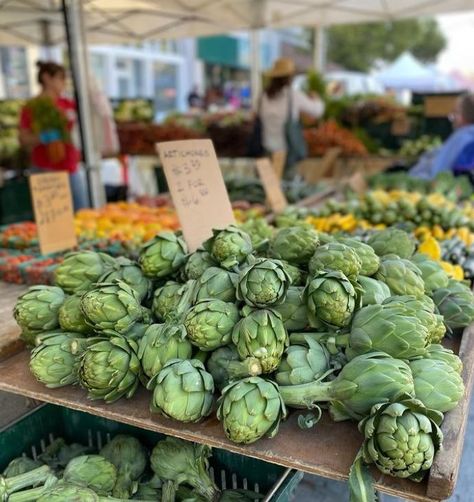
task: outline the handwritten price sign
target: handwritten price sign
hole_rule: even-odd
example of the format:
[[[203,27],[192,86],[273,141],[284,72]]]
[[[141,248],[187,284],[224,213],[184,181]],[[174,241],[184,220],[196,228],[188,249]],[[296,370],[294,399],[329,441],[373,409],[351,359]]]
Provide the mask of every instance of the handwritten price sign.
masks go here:
[[[77,240],[75,234],[74,227],[73,208],[68,174],[64,172],[50,173],[35,174],[30,176],[29,180],[41,252],[43,254],[59,251],[71,248],[77,245]]]
[[[212,228],[223,228],[235,222],[230,201],[228,196],[212,142],[208,140],[187,140],[161,143],[156,146],[160,157],[173,201],[179,217],[184,237],[191,251],[197,249],[207,238],[212,237]]]

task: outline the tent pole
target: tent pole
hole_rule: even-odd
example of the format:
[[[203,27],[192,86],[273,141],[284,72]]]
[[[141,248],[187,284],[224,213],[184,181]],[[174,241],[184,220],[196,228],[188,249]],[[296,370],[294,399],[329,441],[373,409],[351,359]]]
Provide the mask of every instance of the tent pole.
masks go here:
[[[100,159],[95,146],[92,131],[91,107],[89,95],[88,60],[87,48],[85,40],[83,21],[82,3],[74,0],[62,0],[63,14],[67,40],[67,45],[77,107],[79,131],[81,140],[83,161],[85,166],[90,203],[94,207],[101,207],[105,202],[105,194],[100,175]]]
[[[261,72],[260,49],[260,33],[258,29],[253,29],[250,33],[250,68],[251,76],[250,74],[251,88],[251,96],[253,108],[255,109],[257,105],[261,91]]]
[[[324,72],[325,68],[326,58],[326,48],[327,50],[325,27],[322,25],[316,25],[313,30],[313,64],[315,69],[320,72]]]

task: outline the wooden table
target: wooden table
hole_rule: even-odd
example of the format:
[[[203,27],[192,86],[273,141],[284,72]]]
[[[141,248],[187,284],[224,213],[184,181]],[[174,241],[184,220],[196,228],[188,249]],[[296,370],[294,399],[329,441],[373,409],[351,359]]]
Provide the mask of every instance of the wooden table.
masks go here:
[[[263,439],[253,444],[244,446],[233,443],[226,439],[221,425],[213,415],[199,424],[184,424],[164,418],[149,411],[150,392],[141,388],[131,400],[122,399],[110,406],[98,400],[93,402],[87,399],[85,391],[77,387],[67,387],[51,390],[36,381],[28,370],[29,353],[24,350],[0,363],[0,390],[79,410],[120,422],[224,449],[244,455],[333,479],[342,480],[347,479],[350,466],[362,442],[362,438],[355,424],[347,422],[333,423],[327,415],[312,429],[303,432],[297,425],[298,411],[293,411],[288,420],[281,424],[279,433],[272,439]],[[456,409],[447,414],[442,427],[445,437],[443,450],[438,453],[429,477],[422,482],[418,483],[382,475],[379,471],[373,469],[377,490],[416,501],[434,501],[446,499],[452,492],[456,482],[461,456],[465,429],[467,421],[474,365],[474,327],[466,331],[458,351],[464,362],[464,379],[466,387],[465,397]],[[1,324],[10,323],[10,318],[4,317]],[[457,350],[456,341],[452,347]]]

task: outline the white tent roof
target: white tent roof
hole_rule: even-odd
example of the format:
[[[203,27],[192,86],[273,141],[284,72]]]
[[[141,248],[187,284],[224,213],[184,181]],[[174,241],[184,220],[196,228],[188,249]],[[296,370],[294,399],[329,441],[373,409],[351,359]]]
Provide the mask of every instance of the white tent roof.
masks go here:
[[[185,37],[227,32],[252,28],[326,25],[388,20],[466,10],[474,10],[474,0],[399,0],[395,1],[379,0],[77,0],[83,2],[86,18],[88,43],[123,43],[135,40]],[[52,43],[61,42],[64,38],[63,24],[60,0],[0,0],[0,44],[42,43],[45,24],[49,23]]]

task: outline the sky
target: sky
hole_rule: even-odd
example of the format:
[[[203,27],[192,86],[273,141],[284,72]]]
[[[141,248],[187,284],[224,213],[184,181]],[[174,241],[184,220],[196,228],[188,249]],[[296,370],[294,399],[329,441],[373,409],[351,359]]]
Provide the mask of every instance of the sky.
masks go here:
[[[439,68],[444,71],[458,70],[463,73],[474,74],[474,58],[472,54],[474,43],[474,11],[470,12],[465,12],[461,14],[453,14],[438,16],[438,20],[444,33],[448,39],[448,46],[439,57],[438,64]]]

